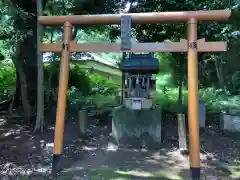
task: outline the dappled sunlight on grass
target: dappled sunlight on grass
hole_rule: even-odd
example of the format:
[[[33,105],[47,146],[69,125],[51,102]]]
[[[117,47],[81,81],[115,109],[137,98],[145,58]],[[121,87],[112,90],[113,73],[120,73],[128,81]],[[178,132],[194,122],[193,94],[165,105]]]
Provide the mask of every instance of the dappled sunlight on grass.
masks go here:
[[[153,177],[155,176],[151,173],[142,171],[114,171],[117,173],[123,175],[133,175],[137,177],[137,176],[146,177]]]
[[[235,178],[240,179],[240,166],[228,166],[228,169],[231,173],[231,178]]]
[[[5,118],[0,118],[0,126],[4,125],[7,121]]]
[[[89,169],[84,169],[80,167],[78,169],[76,166],[76,170],[82,171],[86,178],[91,178],[91,180],[107,179],[108,180],[130,180],[138,178],[146,178],[150,180],[183,180],[183,179],[188,176],[180,177],[179,175],[175,175],[171,172],[150,172],[138,170],[124,171],[120,170],[116,170],[109,168]],[[72,175],[71,174],[76,176],[77,173],[71,170],[67,171],[64,171],[62,175],[61,174],[61,179],[68,178]]]
[[[218,166],[218,169],[219,167],[222,171],[229,172],[229,176],[232,178],[236,179],[240,179],[240,167],[238,162],[236,165],[231,165],[226,163],[220,162],[215,165]]]
[[[172,174],[171,172],[154,172],[154,173],[143,171],[138,171],[135,170],[131,171],[114,171],[117,173],[123,175],[132,175],[136,177],[145,177],[149,179],[149,178],[153,178],[155,179],[159,178],[168,179],[181,180],[182,178],[180,176]]]
[[[66,178],[70,176],[79,177],[85,177],[85,179],[114,179],[146,179],[151,180],[158,179],[169,180],[173,179],[180,180],[184,180],[188,178],[189,174],[189,167],[188,158],[181,156],[179,151],[168,151],[168,148],[161,151],[145,151],[130,149],[122,147],[118,147],[118,151],[109,151],[105,146],[113,146],[109,144],[105,144],[104,146],[100,147],[96,150],[93,150],[96,148],[85,148],[83,149],[89,153],[85,156],[86,160],[80,160],[73,164],[69,168],[65,169],[63,173],[61,173],[62,179]],[[156,162],[150,161],[152,160]]]

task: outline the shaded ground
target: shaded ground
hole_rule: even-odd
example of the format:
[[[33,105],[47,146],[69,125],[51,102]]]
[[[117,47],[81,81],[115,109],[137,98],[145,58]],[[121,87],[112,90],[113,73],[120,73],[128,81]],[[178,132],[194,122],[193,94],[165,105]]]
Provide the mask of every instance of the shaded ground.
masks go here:
[[[161,150],[151,151],[144,149],[135,150],[127,148],[123,146],[117,146],[112,143],[108,125],[100,125],[93,119],[89,125],[88,137],[83,139],[78,137],[77,125],[74,119],[66,121],[64,157],[61,161],[61,165],[64,169],[61,173],[59,179],[64,179],[99,180],[104,179],[108,180],[145,179],[149,180],[156,179],[161,179],[165,180],[174,179],[188,179],[189,160],[187,156],[183,156],[176,150],[177,144],[176,127],[171,126],[165,128],[166,135]],[[23,127],[18,125],[14,125],[15,119],[7,120],[13,124],[8,124],[3,116],[0,120],[0,179],[6,180],[11,179],[15,180],[20,179],[28,180],[41,179],[51,179],[50,174],[51,159],[53,143],[53,131],[51,127],[42,135],[38,134],[34,134],[29,131],[29,127]],[[224,133],[210,127],[201,137],[202,155],[201,153],[203,179],[220,180],[240,179],[240,141],[239,134],[230,134]]]

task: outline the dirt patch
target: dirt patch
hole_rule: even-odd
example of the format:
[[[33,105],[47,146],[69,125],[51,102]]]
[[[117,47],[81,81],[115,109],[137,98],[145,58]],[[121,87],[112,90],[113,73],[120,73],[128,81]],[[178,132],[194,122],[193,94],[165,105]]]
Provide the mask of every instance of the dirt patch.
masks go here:
[[[61,167],[64,168],[60,175],[59,179],[69,180],[74,179],[90,180],[99,179],[115,179],[119,178],[126,179],[182,179],[186,180],[189,176],[189,160],[188,156],[182,156],[177,149],[177,136],[176,127],[170,126],[164,128],[165,135],[164,142],[158,150],[136,149],[129,148],[122,145],[117,145],[113,143],[108,125],[99,125],[98,121],[94,119],[90,121],[86,137],[79,138],[75,119],[71,117],[71,120],[66,121],[65,137],[64,142],[64,156],[61,162]],[[53,128],[49,127],[44,134],[32,134],[30,127],[17,125],[12,120],[10,124],[3,116],[0,120],[0,179],[8,180],[27,179],[31,180],[46,179],[52,179],[50,174],[53,143]],[[201,158],[203,179],[220,180],[224,180],[239,179],[240,153],[240,140],[239,135],[222,132],[216,129],[208,128],[206,132],[201,135],[201,147],[202,151]]]

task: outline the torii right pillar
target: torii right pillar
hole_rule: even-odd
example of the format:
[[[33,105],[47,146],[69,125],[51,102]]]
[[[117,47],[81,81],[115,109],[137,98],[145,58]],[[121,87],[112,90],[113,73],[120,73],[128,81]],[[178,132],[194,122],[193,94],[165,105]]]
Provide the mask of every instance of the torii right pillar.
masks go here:
[[[188,111],[189,117],[188,121],[189,125],[189,138],[190,160],[190,165],[192,177],[193,180],[200,180],[200,142],[199,131],[198,106],[199,102],[198,97],[198,63],[197,30],[197,22],[196,18],[191,18],[188,22]]]

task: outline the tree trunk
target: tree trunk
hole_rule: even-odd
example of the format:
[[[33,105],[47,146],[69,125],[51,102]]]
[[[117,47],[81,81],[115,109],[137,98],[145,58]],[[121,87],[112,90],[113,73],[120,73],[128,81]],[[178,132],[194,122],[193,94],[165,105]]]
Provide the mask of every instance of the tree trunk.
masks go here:
[[[17,96],[19,101],[23,102],[22,103],[23,108],[24,116],[27,120],[30,120],[31,116],[31,110],[32,112],[31,106],[29,101],[28,88],[27,88],[28,86],[26,76],[22,66],[22,63],[20,61],[16,60],[16,69],[19,79],[17,79],[17,85],[19,86],[20,92],[20,96]],[[15,55],[18,56],[18,54]],[[17,51],[18,53],[18,50]],[[16,99],[16,96],[15,97]]]
[[[37,59],[37,11],[36,0],[23,0],[19,1],[15,0],[10,0],[12,8],[19,8],[25,12],[23,19],[21,15],[16,18],[15,21],[16,28],[24,33],[25,37],[18,43],[16,50],[16,54],[15,56],[16,60],[17,80],[16,85],[15,104],[18,108],[19,107],[23,106],[24,112],[25,117],[29,120],[32,115],[36,115],[35,111],[37,102],[37,72],[38,68]],[[44,8],[48,0],[43,0],[42,4]]]
[[[40,46],[42,39],[43,34],[42,27],[38,22],[37,27],[37,59],[38,69],[37,82],[38,80],[37,89],[37,116],[34,131],[35,132],[39,130],[41,130],[41,132],[43,132],[44,120],[44,71],[42,54],[40,51]],[[39,16],[43,15],[42,0],[37,0],[37,15]]]
[[[183,100],[182,96],[183,82],[182,78],[180,81],[179,79],[178,88],[178,105],[181,107],[183,105],[182,100],[183,102],[182,98]]]
[[[56,59],[56,55],[54,52],[53,57],[53,59],[51,63],[49,69],[50,69],[49,71],[50,73],[48,79],[47,83],[48,81],[47,89],[49,90],[47,94],[46,101],[48,104],[52,104],[54,100],[54,103],[57,103],[57,99],[56,96],[57,92],[53,89],[57,88],[52,85],[53,81],[53,76],[55,72],[54,70]]]
[[[20,89],[21,94],[19,94],[19,91],[16,91],[15,102],[22,102],[23,107],[24,111],[24,115],[28,121],[29,119],[30,121],[31,116],[36,113],[32,111],[35,109],[37,101],[36,102],[37,96],[37,55],[36,51],[37,33],[37,17],[35,16],[31,16],[26,19],[25,22],[22,21],[25,32],[27,29],[30,33],[21,41],[17,44],[15,59],[16,57],[16,68],[18,76],[17,77],[17,85],[16,89],[18,90]],[[16,103],[16,105],[21,105],[18,103]],[[31,12],[33,11],[31,8]]]
[[[214,55],[213,59],[214,57],[215,66],[218,79],[218,83],[220,88],[225,90],[226,89],[225,86],[223,75],[222,69],[222,65],[219,59],[219,57],[215,57]]]

